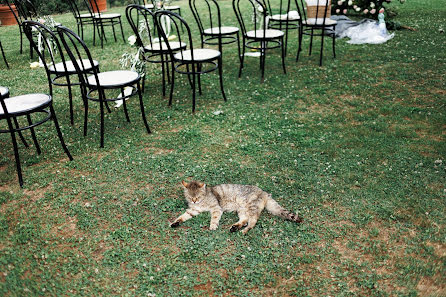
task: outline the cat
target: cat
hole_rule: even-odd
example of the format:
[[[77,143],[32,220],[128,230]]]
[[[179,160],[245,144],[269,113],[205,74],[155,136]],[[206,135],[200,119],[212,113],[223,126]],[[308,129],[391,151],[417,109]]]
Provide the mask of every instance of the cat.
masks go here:
[[[230,231],[233,232],[240,230],[245,234],[254,227],[261,213],[264,208],[272,214],[294,222],[301,223],[303,219],[297,215],[285,209],[272,199],[270,194],[255,186],[250,185],[228,184],[223,184],[210,187],[201,182],[193,181],[189,183],[182,181],[185,197],[188,203],[188,208],[185,213],[178,217],[170,226],[177,227],[181,223],[203,212],[207,211],[211,212],[210,230],[217,230],[220,219],[224,211],[236,211],[239,217],[239,221],[231,226]]]

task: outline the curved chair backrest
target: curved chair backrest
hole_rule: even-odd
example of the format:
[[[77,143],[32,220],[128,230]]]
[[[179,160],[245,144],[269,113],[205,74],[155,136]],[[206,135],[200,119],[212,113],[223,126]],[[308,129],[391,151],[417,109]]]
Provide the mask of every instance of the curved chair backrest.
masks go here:
[[[22,22],[23,30],[35,52],[37,53],[45,69],[47,75],[49,86],[50,94],[52,94],[51,72],[49,68],[51,65],[55,65],[61,61],[57,61],[56,60],[56,55],[60,56],[65,72],[67,72],[67,68],[64,57],[62,48],[59,41],[57,36],[51,29],[44,25],[38,22],[30,20]],[[36,42],[40,43],[40,49]]]
[[[331,0],[297,0],[300,1],[300,9],[299,14],[301,15],[301,19],[305,20],[310,19],[323,19],[323,21],[319,23],[325,26],[325,22],[328,15],[329,17],[329,9],[331,6]]]
[[[90,13],[95,16],[101,17],[101,13],[99,7],[99,6],[96,0],[84,0],[85,3],[87,3],[87,7],[89,7]]]
[[[244,37],[248,31],[255,30],[267,30],[266,23],[267,11],[266,6],[263,0],[233,0],[233,8]]]
[[[2,95],[2,93],[0,90],[0,105],[2,108],[3,112],[3,116],[1,115],[0,114],[0,119],[7,118],[8,118],[8,111],[6,106],[6,102],[5,104],[4,99],[8,98],[8,94]]]
[[[167,45],[168,50],[170,53],[173,61],[174,52],[171,48],[169,44],[169,36],[177,36],[176,37],[178,42],[187,44],[191,51],[191,57],[194,62],[193,46],[192,37],[191,33],[190,28],[185,20],[178,14],[170,11],[164,10],[160,10],[155,13],[156,23],[158,30],[160,40],[164,41]],[[185,47],[175,51],[175,53],[180,53],[183,60],[184,55]],[[180,26],[183,25],[186,29],[186,33],[181,33]],[[168,31],[170,26],[170,33],[168,37],[167,29]]]
[[[9,1],[10,0],[3,0],[5,1],[7,6],[9,7],[11,11],[14,16],[15,20],[16,20],[17,24],[21,25],[22,21],[21,17],[16,12],[11,6],[12,5],[16,6],[15,5],[14,3]]]
[[[36,7],[34,5],[31,1],[27,0],[14,0],[14,3],[17,9],[19,17],[21,23],[26,20],[31,20],[36,19],[37,15],[38,15]]]
[[[87,77],[93,74],[96,80],[96,84],[100,89],[100,85],[98,75],[99,70],[95,67],[89,67],[91,65],[95,65],[90,52],[87,46],[83,40],[75,33],[71,30],[63,26],[58,26],[57,29],[58,32],[63,45],[69,57],[75,68],[78,75],[81,86],[81,91],[85,92],[88,80]],[[87,69],[91,68],[91,71],[87,72],[81,69]],[[102,95],[101,91],[100,93],[101,97]],[[86,64],[88,60],[88,64]]]
[[[70,8],[70,9],[72,13],[76,19],[80,18],[81,13],[81,9],[79,9],[78,1],[74,0],[67,0],[69,4]]]
[[[139,47],[149,46],[151,48],[154,39],[159,37],[157,31],[156,21],[154,13],[150,10],[140,5],[131,4],[126,7],[126,16],[129,23],[136,37],[136,42]]]
[[[204,29],[208,28],[221,27],[221,15],[219,6],[216,0],[189,0],[189,5],[198,26],[201,34],[203,34]]]

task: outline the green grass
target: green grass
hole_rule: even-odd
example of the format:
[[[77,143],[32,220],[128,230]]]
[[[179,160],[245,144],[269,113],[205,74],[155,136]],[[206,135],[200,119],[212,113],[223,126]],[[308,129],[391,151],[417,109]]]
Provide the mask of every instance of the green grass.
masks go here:
[[[417,30],[396,32],[394,39],[382,45],[350,45],[340,39],[337,44],[337,59],[333,60],[327,46],[323,67],[318,67],[318,40],[313,56],[307,56],[308,40],[304,40],[304,51],[299,62],[295,63],[296,37],[291,38],[287,60],[287,75],[282,74],[279,55],[276,51],[267,57],[265,83],[261,85],[257,59],[247,58],[242,78],[237,80],[238,66],[235,46],[224,47],[224,82],[229,102],[222,102],[216,74],[203,77],[203,95],[198,98],[196,114],[191,113],[191,92],[184,77],[179,78],[171,109],[162,97],[160,69],[150,66],[144,99],[152,135],[146,135],[140,116],[137,100],[129,100],[131,124],[126,123],[123,112],[117,110],[106,116],[105,149],[99,149],[99,107],[91,104],[88,137],[82,137],[83,108],[77,89],[75,103],[75,126],[70,126],[66,88],[54,88],[54,103],[64,135],[74,159],[70,163],[58,143],[54,128],[49,123],[36,129],[44,153],[38,156],[33,148],[20,148],[25,184],[24,189],[19,188],[9,134],[0,134],[0,296],[40,295],[239,296],[445,296],[446,284],[445,198],[446,193],[445,92],[446,33],[441,33],[446,17],[446,9],[442,0],[412,0],[401,6],[396,20]],[[237,219],[235,214],[223,214],[220,229],[213,232],[208,230],[210,215],[203,214],[172,230],[168,223],[185,210],[180,181],[198,179],[210,184],[227,183],[255,184],[269,192],[284,206],[301,214],[306,221],[298,225],[264,213],[255,228],[246,235],[229,233],[230,226]],[[12,69],[0,71],[0,84],[10,87],[12,95],[48,91],[43,69],[30,70],[28,54],[18,54],[18,27],[0,27],[1,39]],[[119,68],[118,60],[123,52],[132,50],[127,43],[109,41],[103,50],[92,45],[92,36],[87,34],[86,41],[104,71]],[[227,24],[236,24],[230,1],[220,1]],[[74,23],[71,14],[55,15],[56,20],[73,29]],[[186,3],[181,1],[185,18],[196,28]],[[130,26],[124,21],[126,37],[130,35]],[[113,12],[125,13],[123,8],[112,8]],[[219,116],[212,113],[217,110],[224,111]]]

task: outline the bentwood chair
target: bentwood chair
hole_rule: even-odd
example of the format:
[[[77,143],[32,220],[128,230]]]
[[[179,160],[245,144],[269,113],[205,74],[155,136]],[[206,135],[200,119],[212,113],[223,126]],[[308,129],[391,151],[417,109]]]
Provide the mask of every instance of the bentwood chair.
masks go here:
[[[219,50],[222,54],[222,45],[225,44],[237,43],[238,49],[238,55],[240,60],[240,51],[239,28],[231,26],[222,26],[220,8],[216,0],[189,0],[189,5],[199,29],[201,41],[201,47],[204,47],[204,44],[213,45],[218,45]]]
[[[156,22],[160,36],[166,45],[169,51],[172,70],[171,85],[169,103],[170,107],[172,103],[175,78],[175,73],[187,74],[193,93],[192,112],[195,112],[196,98],[196,86],[198,82],[198,90],[200,95],[202,94],[201,87],[201,75],[218,69],[221,92],[224,99],[226,102],[226,97],[223,86],[222,69],[222,57],[219,51],[212,49],[194,49],[193,44],[191,31],[185,20],[179,15],[170,11],[164,10],[155,12]],[[176,34],[181,45],[184,43],[188,45],[189,49],[181,47],[177,50],[172,48],[169,42],[167,29],[172,34]],[[184,34],[180,33],[179,28],[182,24],[186,31]]]
[[[289,31],[296,30],[298,37],[300,38],[299,30],[300,26],[300,15],[298,11],[298,7],[297,0],[265,0],[265,5],[267,9],[268,13],[268,28],[284,31],[285,35],[285,56],[287,52],[288,38]]]
[[[0,133],[10,133],[13,145],[15,159],[18,177],[20,186],[23,187],[23,179],[18,147],[16,139],[16,133],[20,135],[20,132],[29,128],[38,154],[41,154],[41,150],[37,140],[34,128],[50,120],[53,120],[59,140],[64,150],[70,161],[73,159],[68,149],[65,144],[57,119],[53,106],[52,96],[46,94],[36,93],[7,98],[1,91],[0,94],[0,121],[5,120],[7,121],[7,129],[0,130]],[[19,127],[16,120],[17,117],[26,117],[28,125]],[[33,122],[31,115],[38,118],[37,122]],[[12,125],[15,120],[16,126]]]
[[[280,47],[281,51],[282,65],[283,71],[286,75],[285,58],[284,32],[276,29],[268,29],[267,22],[267,11],[263,0],[233,0],[233,8],[234,10],[242,31],[243,41],[243,47],[239,72],[239,77],[241,77],[242,69],[244,66],[244,60],[246,48],[258,50],[260,51],[260,56],[261,82],[264,82],[264,76],[266,56],[266,51]]]
[[[26,0],[12,0],[12,3],[8,0],[4,0],[10,9],[13,14],[15,18],[19,28],[20,38],[20,54],[24,53],[23,52],[23,29],[22,25],[23,21],[28,20],[26,19],[31,19],[36,16],[36,13],[35,8],[32,3]],[[32,48],[30,44],[30,55],[32,58]],[[16,9],[16,12],[11,6],[11,5],[15,5]],[[25,3],[29,3],[26,6]]]
[[[299,12],[302,17],[302,25],[300,34],[310,36],[309,56],[312,52],[313,36],[321,36],[321,44],[319,65],[322,66],[324,39],[326,35],[332,38],[332,45],[333,57],[336,58],[335,43],[336,36],[335,35],[335,28],[337,24],[336,20],[330,19],[330,14],[331,0],[300,0]],[[298,61],[301,48],[302,36],[299,40],[299,47],[296,59]]]
[[[99,35],[98,27],[95,25],[94,18],[91,12],[89,11],[84,13],[79,5],[79,1],[75,0],[67,0],[70,6],[70,9],[75,19],[77,27],[77,32],[80,37],[84,40],[84,26],[91,25],[93,25],[93,41],[95,44],[96,32],[97,30]],[[85,9],[89,9],[89,7],[85,1],[84,0]]]
[[[9,67],[4,51],[1,41],[0,42],[0,49],[2,53],[3,59],[5,63],[7,68],[9,69]]]
[[[46,64],[45,69],[49,69],[47,75],[49,79],[49,84],[57,86],[68,87],[70,114],[70,119],[71,125],[74,125],[72,85],[80,85],[77,81],[77,72],[73,63],[71,60],[66,61],[62,46],[61,46],[58,38],[52,30],[39,22],[33,21],[24,21],[23,24],[24,31],[30,43],[39,56],[41,63]],[[93,73],[93,68],[98,69],[99,65],[98,61],[94,60],[92,65],[88,59],[83,60],[81,71],[85,73]],[[33,37],[37,34],[40,38],[40,48]],[[50,95],[53,96],[52,89],[50,89]]]
[[[131,122],[128,113],[126,100],[132,96],[138,94],[142,119],[148,133],[152,133],[151,132],[146,119],[140,84],[141,77],[137,72],[124,70],[101,72],[96,67],[92,67],[92,74],[83,71],[89,65],[94,65],[94,61],[88,48],[82,39],[71,30],[62,26],[57,27],[61,40],[76,70],[80,82],[81,90],[84,102],[84,136],[87,136],[87,125],[89,101],[98,102],[100,106],[100,147],[104,147],[104,106],[111,112],[108,106],[108,102],[122,100],[125,114],[127,122]]]
[[[99,35],[101,42],[101,48],[103,48],[103,41],[106,40],[105,32],[104,27],[112,27],[113,34],[115,42],[117,41],[115,29],[114,25],[119,25],[120,27],[122,38],[125,43],[125,39],[122,26],[121,18],[121,14],[117,13],[101,13],[98,5],[96,0],[84,0],[85,3],[88,3],[91,15],[100,33]]]
[[[143,48],[143,57],[145,62],[150,63],[161,64],[162,72],[162,86],[163,96],[165,96],[166,82],[170,82],[169,70],[170,58],[169,50],[165,42],[160,39],[157,30],[156,20],[154,12],[149,9],[139,5],[132,4],[126,7],[126,17],[136,37],[136,43],[139,48]],[[176,51],[186,48],[186,43],[182,42],[168,40],[171,51]],[[145,76],[143,79],[143,91],[144,89]]]

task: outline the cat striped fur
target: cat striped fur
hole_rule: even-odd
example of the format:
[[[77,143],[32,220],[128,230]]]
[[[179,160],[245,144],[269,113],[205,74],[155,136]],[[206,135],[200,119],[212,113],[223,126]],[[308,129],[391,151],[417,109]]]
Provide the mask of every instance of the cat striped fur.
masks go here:
[[[203,212],[209,211],[211,215],[210,230],[217,230],[223,212],[237,211],[239,217],[239,221],[231,226],[230,231],[233,232],[240,230],[245,234],[255,226],[263,209],[265,209],[272,214],[297,223],[301,223],[302,219],[298,215],[287,210],[281,206],[272,198],[270,194],[256,186],[233,184],[223,184],[210,187],[203,183],[198,181],[193,181],[189,183],[183,181],[184,195],[188,204],[188,209],[171,224],[171,227],[177,227],[181,223]]]

